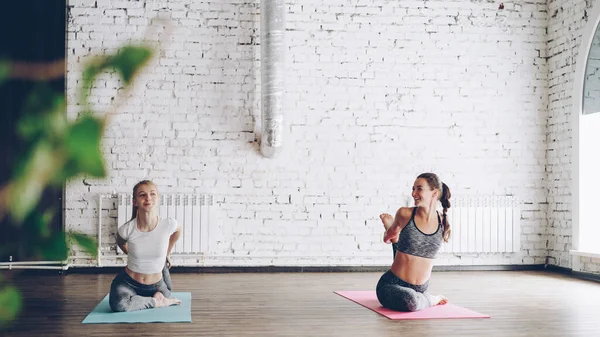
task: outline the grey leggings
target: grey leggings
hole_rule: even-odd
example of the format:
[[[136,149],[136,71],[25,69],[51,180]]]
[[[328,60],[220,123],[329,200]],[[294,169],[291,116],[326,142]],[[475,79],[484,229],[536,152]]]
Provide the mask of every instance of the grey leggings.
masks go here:
[[[161,292],[166,297],[171,297],[171,282],[169,274],[165,264],[163,271],[163,279],[156,283],[151,285],[141,284],[133,279],[123,270],[118,274],[112,282],[109,297],[109,303],[112,310],[116,312],[131,311],[154,308],[156,304],[153,295],[157,292]],[[165,278],[165,270],[169,278]]]
[[[411,312],[421,310],[432,306],[430,299],[425,293],[429,285],[429,281],[422,285],[414,285],[404,281],[399,278],[389,270],[383,274],[378,283],[376,289],[377,298],[383,307],[394,310],[399,311]]]

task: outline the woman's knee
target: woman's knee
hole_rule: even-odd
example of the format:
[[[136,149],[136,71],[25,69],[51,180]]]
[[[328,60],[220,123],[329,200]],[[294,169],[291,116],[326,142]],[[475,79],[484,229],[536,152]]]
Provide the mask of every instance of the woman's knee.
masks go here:
[[[392,286],[377,287],[376,291],[377,297],[382,306],[389,309],[397,311],[410,312],[418,310],[418,306],[415,301],[411,299],[410,293],[401,288]]]
[[[131,306],[131,296],[128,294],[118,292],[116,289],[111,289],[109,296],[109,303],[110,307],[113,312],[124,312],[131,311],[130,304]]]
[[[383,286],[381,287],[377,287],[376,290],[376,295],[378,300],[382,306],[389,309],[396,310],[395,308],[397,303],[397,299],[396,297],[389,287]]]
[[[404,308],[406,309],[405,311],[409,312],[413,312],[417,311],[421,309],[417,304],[416,301],[408,299],[405,299]]]
[[[109,303],[110,307],[113,312],[124,312],[128,311],[123,299],[119,300],[114,300],[111,298],[110,300],[109,298]]]

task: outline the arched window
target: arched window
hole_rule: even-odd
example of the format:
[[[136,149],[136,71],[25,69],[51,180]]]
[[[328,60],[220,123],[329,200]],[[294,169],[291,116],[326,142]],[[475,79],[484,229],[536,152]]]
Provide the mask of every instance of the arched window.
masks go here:
[[[573,113],[573,213],[572,219],[573,233],[573,253],[577,255],[600,256],[600,114],[600,28],[598,24],[600,20],[600,5],[596,5],[584,30],[582,36],[575,77],[573,103],[575,109]]]

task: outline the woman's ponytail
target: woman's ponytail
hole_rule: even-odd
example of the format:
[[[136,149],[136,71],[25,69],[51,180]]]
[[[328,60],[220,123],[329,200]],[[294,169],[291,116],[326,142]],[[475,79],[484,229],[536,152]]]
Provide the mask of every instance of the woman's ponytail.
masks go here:
[[[443,238],[444,242],[448,242],[449,237],[451,232],[449,223],[447,217],[447,211],[451,206],[450,200],[451,194],[449,187],[444,183],[442,183],[442,195],[440,199],[443,209],[443,217],[442,221],[443,227]]]

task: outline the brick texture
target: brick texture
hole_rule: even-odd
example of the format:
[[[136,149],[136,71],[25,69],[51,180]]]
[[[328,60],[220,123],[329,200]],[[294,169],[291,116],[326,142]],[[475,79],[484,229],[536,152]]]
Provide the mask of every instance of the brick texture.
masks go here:
[[[111,51],[128,42],[145,39],[156,45],[157,55],[139,77],[133,90],[125,92],[113,73],[100,76],[92,92],[92,105],[102,114],[112,114],[102,147],[110,170],[107,180],[79,179],[68,184],[66,196],[66,228],[96,235],[99,215],[103,218],[105,241],[110,242],[116,226],[114,200],[106,202],[98,211],[99,194],[129,191],[138,180],[151,177],[163,192],[197,192],[215,194],[218,210],[214,250],[194,263],[205,265],[383,265],[391,263],[391,248],[381,242],[382,228],[377,215],[404,206],[415,176],[424,171],[436,171],[455,194],[516,195],[523,201],[521,251],[514,254],[441,255],[437,264],[472,265],[543,264],[550,251],[558,264],[565,265],[570,233],[568,195],[569,128],[566,113],[571,66],[575,44],[562,20],[578,28],[584,6],[565,7],[557,17],[549,18],[559,3],[533,0],[505,4],[504,11],[491,1],[457,1],[311,0],[287,3],[286,32],[285,151],[276,159],[262,158],[255,141],[260,125],[260,2],[231,0],[212,2],[189,0],[148,1],[106,1],[69,0],[68,48],[68,115],[75,119],[78,109],[76,99],[82,66],[91,56]],[[73,258],[83,265],[91,263],[81,251],[73,250]],[[115,109],[119,93],[128,98]]]

